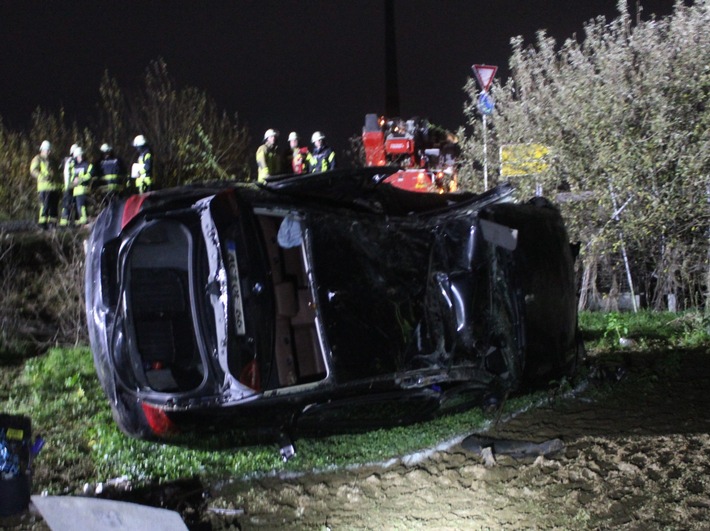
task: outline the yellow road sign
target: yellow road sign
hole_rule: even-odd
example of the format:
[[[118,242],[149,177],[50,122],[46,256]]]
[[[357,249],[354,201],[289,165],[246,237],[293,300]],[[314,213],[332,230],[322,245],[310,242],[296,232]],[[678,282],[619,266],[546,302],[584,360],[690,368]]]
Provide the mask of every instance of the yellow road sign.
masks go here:
[[[501,177],[515,177],[539,174],[545,171],[549,168],[549,156],[550,152],[548,147],[541,144],[532,143],[528,144],[508,144],[500,147],[501,173]]]

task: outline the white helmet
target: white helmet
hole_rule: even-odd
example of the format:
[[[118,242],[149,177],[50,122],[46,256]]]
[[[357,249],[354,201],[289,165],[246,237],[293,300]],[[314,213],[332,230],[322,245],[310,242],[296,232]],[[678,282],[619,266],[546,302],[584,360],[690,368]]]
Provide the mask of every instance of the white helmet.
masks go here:
[[[272,129],[269,129],[265,131],[264,136],[264,141],[268,139],[269,137],[274,136],[274,137],[278,136],[278,132],[276,130]]]
[[[76,157],[83,156],[83,150],[81,147],[77,146],[74,150],[72,155]]]
[[[295,132],[291,132],[288,137],[288,140],[289,142],[293,140],[298,140],[299,138],[298,134]]]
[[[51,145],[49,141],[47,140],[43,140],[40,146],[40,151],[47,151],[51,150]]]
[[[112,151],[112,147],[109,144],[105,143],[101,145],[100,150],[100,151],[104,153],[108,153]]]
[[[146,138],[142,135],[138,135],[134,138],[133,142],[133,146],[136,147],[141,147],[145,145],[146,143]]]
[[[74,156],[74,153],[79,146],[79,145],[75,143],[71,145],[70,150],[70,155],[73,156]]]
[[[314,132],[311,138],[311,142],[314,143],[318,140],[322,140],[325,139],[325,135],[324,135],[319,131],[315,131],[317,132]]]

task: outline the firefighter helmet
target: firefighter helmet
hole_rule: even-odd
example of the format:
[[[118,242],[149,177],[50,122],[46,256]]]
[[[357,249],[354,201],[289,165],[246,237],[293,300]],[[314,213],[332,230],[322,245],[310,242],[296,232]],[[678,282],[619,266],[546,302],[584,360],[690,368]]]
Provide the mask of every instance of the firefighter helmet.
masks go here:
[[[146,143],[146,138],[142,135],[138,135],[134,138],[133,142],[133,146],[136,147],[141,147],[145,145]]]
[[[278,132],[276,130],[269,128],[271,129],[269,129],[265,131],[263,140],[266,141],[268,138],[273,136],[274,137],[278,136]]]
[[[77,146],[74,150],[72,155],[76,157],[83,156],[83,150],[81,147]]]
[[[319,131],[315,131],[317,132],[314,132],[311,138],[311,142],[314,143],[318,140],[322,140],[325,139],[325,135],[324,135]]]
[[[74,153],[79,146],[79,145],[75,143],[71,145],[70,150],[70,156],[74,156]]]
[[[108,153],[112,151],[112,147],[109,144],[105,143],[101,145],[100,150],[103,153]]]
[[[45,140],[41,143],[40,147],[40,151],[48,151],[51,149],[51,145],[49,141]]]
[[[299,138],[298,134],[294,131],[289,134],[288,140],[289,142],[293,140],[298,140]]]

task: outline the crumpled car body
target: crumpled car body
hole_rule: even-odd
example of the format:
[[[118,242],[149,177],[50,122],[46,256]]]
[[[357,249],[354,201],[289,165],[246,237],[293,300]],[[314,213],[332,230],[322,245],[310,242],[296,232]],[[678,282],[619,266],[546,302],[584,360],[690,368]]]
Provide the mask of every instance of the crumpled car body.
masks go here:
[[[197,429],[227,428],[275,433],[359,429],[412,422],[534,387],[575,372],[580,350],[572,253],[560,212],[543,198],[522,204],[513,201],[513,189],[505,184],[485,193],[425,194],[403,191],[383,182],[393,170],[368,168],[272,179],[263,185],[218,182],[153,192],[114,202],[98,216],[86,246],[86,307],[91,345],[98,376],[121,430],[138,438],[160,438]]]

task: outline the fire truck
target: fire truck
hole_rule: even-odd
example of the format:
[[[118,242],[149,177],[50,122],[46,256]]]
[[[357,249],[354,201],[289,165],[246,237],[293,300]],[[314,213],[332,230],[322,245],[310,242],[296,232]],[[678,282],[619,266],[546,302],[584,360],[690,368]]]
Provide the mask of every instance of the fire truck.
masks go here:
[[[456,162],[460,149],[453,134],[429,123],[427,119],[415,118],[406,120],[398,118],[390,119],[374,114],[366,114],[363,130],[363,142],[367,166],[396,166],[401,169],[384,180],[393,185],[410,191],[443,193],[456,191],[457,187],[457,166]]]

